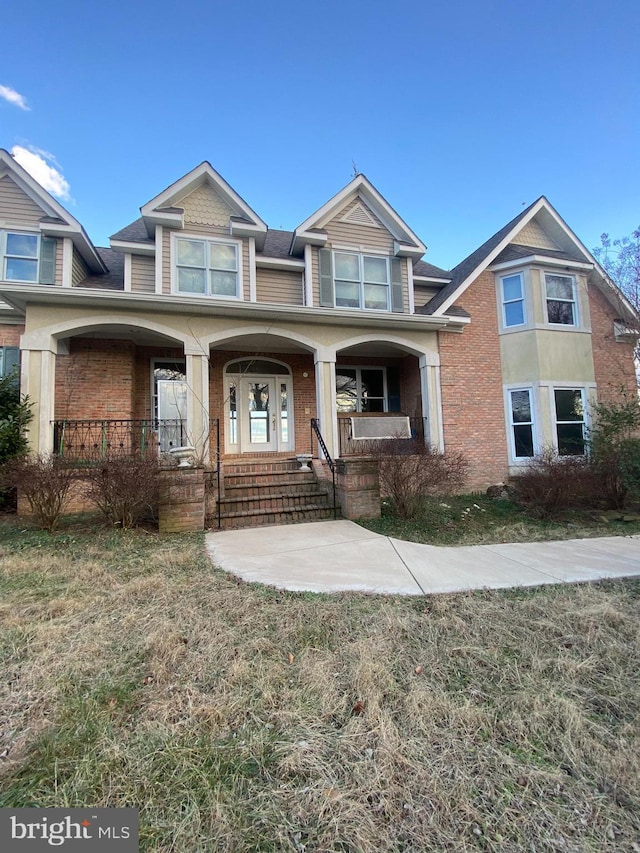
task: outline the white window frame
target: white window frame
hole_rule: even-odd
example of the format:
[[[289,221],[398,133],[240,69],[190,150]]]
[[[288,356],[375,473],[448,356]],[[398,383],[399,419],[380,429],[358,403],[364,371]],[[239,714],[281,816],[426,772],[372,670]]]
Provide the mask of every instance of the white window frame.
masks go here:
[[[565,272],[547,270],[542,271],[543,300],[544,310],[544,321],[546,325],[557,328],[571,329],[579,327],[579,312],[576,276]],[[548,297],[547,280],[548,276],[570,279],[572,287],[572,299],[565,299],[552,298]],[[573,305],[573,323],[559,323],[549,320],[548,302],[563,302]]]
[[[512,272],[500,276],[499,284],[502,315],[502,324],[504,329],[509,329],[520,328],[527,325],[527,310],[525,294],[524,275],[522,271]],[[506,305],[518,302],[522,303],[522,311],[523,319],[521,323],[507,323]],[[516,299],[505,299],[504,282],[512,278],[519,278],[520,282],[520,298]]]
[[[367,252],[338,248],[333,248],[332,253],[334,295],[334,306],[343,310],[349,310],[360,311],[365,310],[387,312],[391,312],[391,272],[389,256],[383,253]],[[336,274],[336,255],[349,255],[358,259],[359,279],[338,278]],[[386,283],[366,281],[364,277],[364,258],[384,261],[386,269]],[[353,284],[358,284],[359,306],[338,305],[337,282],[347,282]],[[365,308],[365,288],[367,284],[386,288],[387,299],[385,308]]]
[[[41,235],[28,229],[16,228],[8,228],[0,230],[0,278],[4,281],[35,284],[39,283],[40,277],[40,255]],[[7,253],[7,244],[9,235],[13,235],[33,237],[37,238],[36,253],[35,258]],[[7,279],[7,260],[10,258],[28,260],[36,262],[36,271],[35,278],[31,279]]]
[[[352,370],[356,371],[356,400],[357,406],[355,413],[362,414],[361,404],[362,398],[362,370],[376,370],[382,372],[383,382],[383,398],[382,396],[383,407],[382,412],[389,412],[389,407],[387,376],[387,370],[385,366],[373,365],[346,365],[340,364],[336,366],[336,377],[344,370]],[[336,407],[336,411],[340,414],[348,414],[348,412],[342,412]],[[382,398],[376,397],[372,399],[380,399]]]
[[[553,418],[553,444],[557,453],[560,454],[560,450],[557,429],[559,424],[572,424],[581,423],[578,421],[559,421],[558,418],[556,402],[556,392],[563,391],[579,392],[581,395],[583,412],[582,415],[582,427],[584,452],[581,454],[561,454],[564,456],[583,457],[587,455],[586,437],[589,424],[587,410],[587,390],[585,386],[569,384],[555,385],[551,387],[552,408]]]
[[[214,237],[207,235],[178,232],[171,235],[171,289],[174,294],[189,298],[201,298],[240,301],[244,299],[243,290],[243,278],[242,274],[243,262],[242,241],[225,238]],[[205,247],[205,267],[197,267],[206,271],[205,279],[206,291],[202,293],[180,290],[178,286],[178,244],[180,240],[203,243]],[[210,266],[210,251],[208,247],[213,244],[230,246],[235,249],[237,267],[236,272],[236,296],[209,293],[209,273],[217,268]]]
[[[509,451],[511,464],[525,464],[529,462],[536,456],[539,451],[537,436],[537,414],[536,410],[537,400],[533,387],[529,386],[509,386],[505,391],[505,408],[509,433]],[[515,426],[526,426],[531,425],[533,452],[533,456],[516,456]],[[513,411],[512,394],[518,392],[526,392],[528,393],[529,399],[531,418],[530,422],[515,422],[513,416]]]

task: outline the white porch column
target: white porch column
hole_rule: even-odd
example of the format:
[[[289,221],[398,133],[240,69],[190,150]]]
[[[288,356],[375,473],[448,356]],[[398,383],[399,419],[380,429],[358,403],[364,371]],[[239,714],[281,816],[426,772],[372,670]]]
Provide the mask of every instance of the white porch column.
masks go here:
[[[185,350],[187,386],[186,415],[187,441],[196,448],[198,460],[206,464],[209,462],[209,357],[200,350],[196,355]]]
[[[434,352],[424,353],[419,358],[420,379],[423,415],[426,419],[425,430],[425,440],[434,448],[440,452],[444,452],[444,442],[442,420],[442,406],[440,382],[440,363],[439,354]]]
[[[28,395],[32,408],[32,419],[27,430],[27,437],[31,452],[49,456],[53,450],[53,423],[55,412],[55,378],[56,352],[52,349],[22,349],[21,354],[21,394]]]
[[[339,454],[336,393],[336,366],[335,355],[321,354],[316,352],[314,356],[316,389],[316,398],[318,418],[321,432],[329,453],[334,460]]]

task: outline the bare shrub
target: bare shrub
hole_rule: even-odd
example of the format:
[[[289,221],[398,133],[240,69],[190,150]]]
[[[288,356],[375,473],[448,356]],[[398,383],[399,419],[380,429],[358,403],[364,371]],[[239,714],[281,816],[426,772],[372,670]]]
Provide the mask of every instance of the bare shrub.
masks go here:
[[[587,457],[581,456],[561,456],[553,449],[547,449],[529,463],[523,473],[514,478],[517,499],[524,504],[536,515],[541,518],[548,518],[557,515],[560,511],[571,508],[597,506],[600,492],[596,470]]]
[[[156,517],[158,500],[160,467],[158,458],[151,454],[144,458],[118,456],[108,457],[87,470],[88,489],[87,496],[109,523],[125,528],[131,528],[145,518]]]
[[[17,456],[5,463],[2,470],[2,482],[5,487],[14,488],[27,499],[34,518],[39,525],[50,532],[55,531],[70,497],[70,489],[76,477],[76,472],[58,456]]]
[[[375,454],[379,461],[381,491],[389,497],[397,515],[406,519],[414,518],[418,513],[424,498],[432,495],[453,493],[460,490],[465,481],[468,467],[468,463],[462,453],[440,453],[419,438],[409,439],[381,441],[377,443]]]

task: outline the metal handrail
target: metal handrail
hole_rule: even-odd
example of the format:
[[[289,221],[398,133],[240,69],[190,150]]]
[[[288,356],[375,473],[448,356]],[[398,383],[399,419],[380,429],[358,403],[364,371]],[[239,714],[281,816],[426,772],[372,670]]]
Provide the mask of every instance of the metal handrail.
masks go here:
[[[333,507],[334,519],[337,518],[336,482],[335,475],[335,464],[327,448],[319,427],[319,421],[313,417],[310,422],[311,428],[311,444],[313,448],[313,440],[314,432],[327,464],[332,474],[333,500]]]

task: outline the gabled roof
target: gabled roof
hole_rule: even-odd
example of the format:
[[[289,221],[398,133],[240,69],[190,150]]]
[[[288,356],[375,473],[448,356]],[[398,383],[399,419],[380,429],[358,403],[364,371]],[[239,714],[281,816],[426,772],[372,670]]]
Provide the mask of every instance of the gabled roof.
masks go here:
[[[479,275],[492,264],[515,258],[522,249],[528,253],[525,257],[536,256],[552,258],[589,265],[593,271],[590,279],[601,291],[614,308],[636,324],[640,322],[638,314],[607,273],[564,221],[545,197],[541,196],[453,269],[451,273],[451,282],[439,291],[426,305],[427,312],[435,316],[446,315],[450,307]],[[547,226],[554,229],[559,242],[567,248],[554,250],[523,246],[516,243],[518,233],[535,217],[539,217],[545,221]]]
[[[360,197],[367,206],[392,234],[396,242],[396,254],[420,258],[426,251],[426,246],[400,217],[363,173],[358,175],[354,179],[295,229],[290,250],[292,254],[299,252],[306,242],[315,245],[324,245],[328,236],[323,230],[325,223],[351,200]]]
[[[8,174],[11,178],[23,191],[30,198],[42,209],[43,215],[40,222],[41,233],[46,236],[59,237],[69,237],[91,271],[97,273],[104,272],[106,268],[103,262],[81,224],[20,165],[7,150],[0,149],[0,178]]]
[[[231,234],[238,236],[255,236],[258,248],[263,246],[268,226],[249,206],[208,162],[204,161],[184,176],[164,190],[158,195],[141,207],[141,214],[149,237],[153,237],[156,224],[163,224],[179,228],[184,226],[183,210],[179,206],[180,200],[200,186],[209,183],[228,204],[234,213],[231,217]]]

